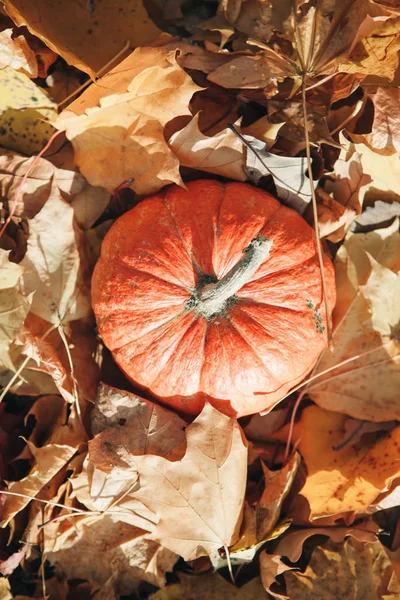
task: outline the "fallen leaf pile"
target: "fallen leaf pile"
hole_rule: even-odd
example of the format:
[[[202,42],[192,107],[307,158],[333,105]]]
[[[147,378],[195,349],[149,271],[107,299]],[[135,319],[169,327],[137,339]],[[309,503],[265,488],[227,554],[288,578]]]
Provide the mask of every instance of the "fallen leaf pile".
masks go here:
[[[221,0],[217,2],[90,0],[81,2],[4,0],[0,4],[0,523],[0,599],[188,600],[255,599],[395,600],[400,597],[400,67],[400,10],[398,2],[363,0]],[[247,182],[273,194],[312,224],[335,267],[337,299],[333,314],[333,335],[310,375],[270,412],[235,420],[206,403],[200,415],[190,420],[164,407],[124,379],[98,335],[91,306],[91,277],[106,233],[117,218],[149,195],[171,184],[181,185],[199,178]]]

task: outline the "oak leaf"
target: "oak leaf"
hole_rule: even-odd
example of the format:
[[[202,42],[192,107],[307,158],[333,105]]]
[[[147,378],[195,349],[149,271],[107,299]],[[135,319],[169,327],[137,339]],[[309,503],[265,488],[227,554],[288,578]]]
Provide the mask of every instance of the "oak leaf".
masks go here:
[[[187,452],[180,462],[171,462],[163,458],[149,455],[136,457],[135,461],[139,476],[140,488],[134,495],[159,516],[159,520],[156,528],[150,537],[181,556],[187,561],[208,554],[221,547],[230,545],[236,541],[240,524],[246,480],[247,451],[240,427],[236,421],[220,413],[207,403],[201,414],[186,430],[187,440]]]

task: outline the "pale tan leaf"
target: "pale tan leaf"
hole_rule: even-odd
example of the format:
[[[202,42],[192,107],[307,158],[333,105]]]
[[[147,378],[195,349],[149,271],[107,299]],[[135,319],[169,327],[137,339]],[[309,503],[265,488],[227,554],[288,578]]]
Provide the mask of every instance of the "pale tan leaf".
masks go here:
[[[374,248],[367,239],[379,237],[379,230],[365,236],[360,234],[350,235],[349,239],[359,246],[357,252],[353,246],[352,255],[348,255],[346,241],[336,259],[339,267],[337,282],[338,305],[334,313],[333,351],[325,350],[318,363],[315,373],[320,373],[348,359],[355,359],[318,378],[307,387],[308,392],[316,403],[324,408],[345,413],[357,419],[375,421],[387,421],[399,418],[400,410],[398,391],[400,384],[400,343],[398,334],[400,318],[398,298],[400,294],[400,275],[384,265],[383,242],[375,245],[376,259],[370,256],[368,251]],[[394,231],[387,242],[393,246],[400,238],[398,231]],[[390,258],[390,267],[395,267],[395,261],[399,259],[397,254]]]
[[[19,265],[9,261],[9,252],[6,251],[0,248],[0,290],[12,288],[16,286],[23,272],[23,268]]]
[[[335,164],[334,180],[328,179],[325,184],[324,189],[327,193],[332,195],[333,199],[342,206],[346,208],[346,218],[344,223],[335,219],[335,213],[328,208],[318,207],[318,221],[321,237],[325,237],[334,242],[340,241],[344,236],[354,217],[361,212],[365,194],[368,185],[372,180],[370,176],[363,173],[362,165],[359,154],[355,153],[347,161],[339,157]]]
[[[199,116],[197,113],[186,127],[176,133],[170,138],[169,143],[172,150],[179,160],[181,165],[223,176],[240,181],[245,181],[246,177],[243,169],[244,159],[244,154],[243,145],[237,136],[230,129],[225,129],[212,137],[205,136],[199,129],[198,124]]]
[[[182,460],[178,462],[170,462],[163,458],[155,456],[138,456],[135,460],[140,480],[140,488],[134,495],[159,516],[157,527],[151,537],[188,560],[207,554],[221,547],[235,542],[238,535],[245,488],[246,476],[247,451],[240,428],[236,421],[220,413],[207,403],[201,414],[186,430],[188,449]]]
[[[165,142],[163,129],[166,123],[175,117],[190,113],[188,105],[193,94],[200,89],[177,63],[173,52],[160,56],[161,65],[156,65],[140,70],[127,86],[127,93],[109,95],[100,99],[100,107],[89,108],[86,115],[59,119],[56,125],[58,129],[64,130],[74,146],[76,162],[89,183],[113,191],[121,184],[132,179],[131,187],[140,194],[155,192],[168,183],[182,184],[179,172],[179,162]],[[139,63],[141,59],[140,52],[138,58]]]
[[[370,94],[374,105],[374,118],[371,133],[365,136],[367,143],[373,148],[385,154],[393,154],[400,152],[400,90],[396,87],[378,87],[375,93]]]
[[[13,30],[9,28],[0,32],[0,68],[10,67],[17,71],[21,72],[32,78],[38,77],[38,67],[35,53],[30,47],[23,35],[13,35]]]
[[[81,232],[74,224],[74,209],[57,195],[52,195],[42,209],[30,222],[30,233],[28,241],[28,250],[21,264],[25,270],[22,279],[22,289],[26,296],[33,292],[32,312],[46,321],[56,325],[87,316],[90,310],[90,301],[88,295],[88,284],[83,277],[81,255],[83,237]]]

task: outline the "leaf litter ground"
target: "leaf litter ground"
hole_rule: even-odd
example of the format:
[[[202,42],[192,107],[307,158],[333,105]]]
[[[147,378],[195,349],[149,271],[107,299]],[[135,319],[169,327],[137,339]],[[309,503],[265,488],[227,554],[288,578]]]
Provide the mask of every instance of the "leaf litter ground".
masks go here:
[[[310,2],[221,0],[217,9],[209,3],[156,2],[148,13],[146,3],[90,2],[62,7],[47,1],[36,4],[6,0],[0,14],[0,187],[2,210],[0,257],[0,432],[2,492],[2,539],[0,592],[1,598],[149,598],[153,600],[241,598],[397,599],[400,593],[399,448],[400,441],[399,188],[399,11],[394,3],[343,0]],[[97,336],[90,307],[90,278],[105,234],[118,216],[161,187],[202,177],[254,182],[300,212],[315,228],[335,264],[337,291],[331,349],[327,346],[310,376],[272,412],[235,421],[208,405],[191,424],[133,389],[116,368]],[[57,129],[59,133],[43,157],[35,157]]]

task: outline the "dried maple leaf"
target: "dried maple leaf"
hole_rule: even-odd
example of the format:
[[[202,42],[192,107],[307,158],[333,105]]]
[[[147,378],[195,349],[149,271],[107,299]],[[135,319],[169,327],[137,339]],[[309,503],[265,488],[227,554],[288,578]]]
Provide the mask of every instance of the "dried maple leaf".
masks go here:
[[[94,78],[97,70],[102,68],[122,50],[127,40],[130,47],[149,44],[159,36],[160,30],[151,20],[141,0],[136,0],[134,6],[128,5],[122,0],[115,1],[107,0],[100,3],[93,2],[67,5],[62,1],[43,0],[39,3],[31,3],[24,0],[6,0],[4,8],[17,26],[27,25],[28,29],[70,64],[86,72]]]
[[[140,488],[134,495],[159,516],[159,520],[151,538],[180,555],[187,561],[210,553],[223,546],[227,546],[236,541],[240,524],[246,480],[247,451],[240,428],[236,421],[220,413],[207,403],[201,414],[186,430],[187,440],[187,452],[180,462],[171,462],[163,458],[149,455],[136,457],[135,462],[139,475]]]
[[[258,577],[252,579],[242,586],[238,587],[227,581],[219,573],[189,574],[179,572],[177,575],[179,579],[179,583],[175,583],[151,595],[151,600],[193,600],[220,600],[224,599],[235,600],[268,600],[268,596],[264,590]]]
[[[382,250],[384,243],[371,246],[368,237],[350,233],[351,244],[345,241],[336,258],[338,304],[334,313],[333,351],[324,350],[314,374],[319,374],[338,365],[334,370],[322,375],[310,384],[307,391],[317,404],[327,409],[346,413],[361,420],[386,421],[399,418],[400,408],[397,400],[400,383],[400,347],[399,334],[400,312],[397,299],[400,295],[400,265],[396,263],[396,253],[387,266]],[[398,246],[400,238],[398,231],[394,229],[384,244]],[[376,231],[368,236],[377,238],[381,232]],[[340,366],[341,362],[354,357],[356,359]]]
[[[373,442],[367,439],[358,443],[350,444],[339,450],[333,450],[342,440],[346,415],[325,410],[317,406],[309,406],[303,410],[300,420],[294,425],[293,440],[299,443],[297,447],[307,466],[307,475],[305,483],[300,492],[300,496],[306,499],[310,508],[310,519],[312,520],[331,515],[336,515],[350,511],[364,511],[374,504],[381,492],[387,489],[391,482],[400,476],[400,463],[396,461],[397,449],[400,439],[400,426]],[[286,441],[287,435],[287,427],[273,436]]]
[[[400,203],[395,203],[391,204],[377,200],[373,207],[367,207],[363,213],[354,219],[350,227],[350,231],[358,233],[361,232],[365,232],[376,229],[379,226],[390,221],[395,217],[400,217]]]
[[[142,194],[156,191],[168,183],[182,184],[179,172],[179,162],[164,140],[164,127],[167,122],[183,114],[190,114],[188,106],[191,96],[200,89],[177,63],[173,53],[162,56],[163,60],[161,65],[155,65],[140,71],[132,80],[126,93],[109,95],[100,99],[100,106],[87,110],[88,115],[60,119],[56,125],[58,129],[65,131],[74,148],[76,161],[81,171],[92,185],[101,186],[112,191],[127,180],[132,180],[132,188],[137,192]]]

